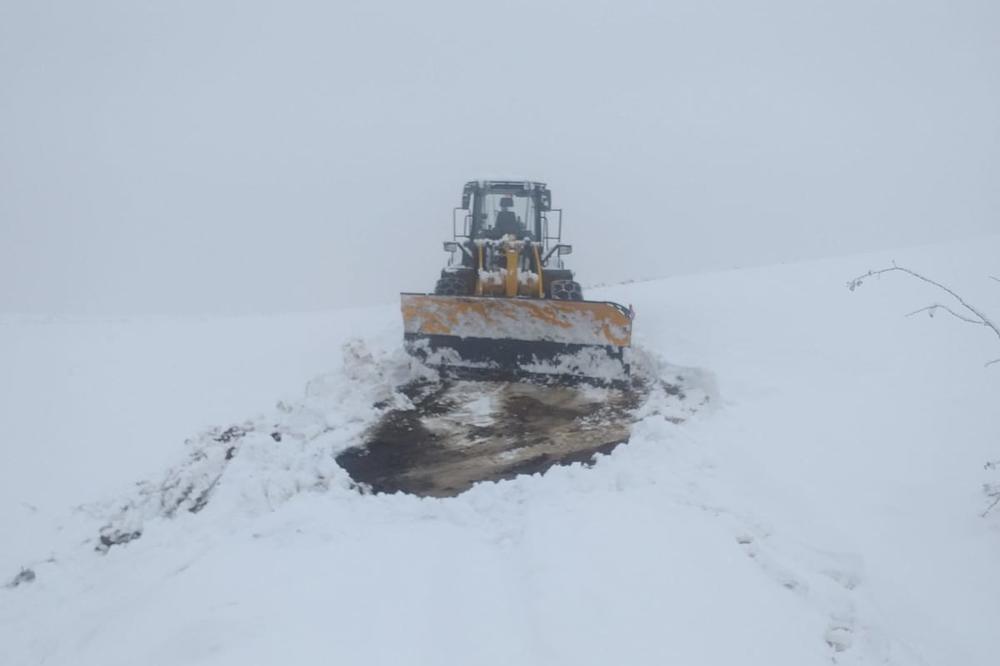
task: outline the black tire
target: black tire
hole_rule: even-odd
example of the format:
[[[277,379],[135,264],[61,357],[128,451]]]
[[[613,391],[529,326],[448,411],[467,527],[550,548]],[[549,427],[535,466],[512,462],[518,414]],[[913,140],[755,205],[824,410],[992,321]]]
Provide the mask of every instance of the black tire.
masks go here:
[[[465,267],[458,268],[450,267],[441,271],[441,279],[456,279],[460,281],[465,289],[464,294],[470,295],[475,291],[476,277],[476,271]]]
[[[436,284],[434,292],[437,295],[445,295],[458,296],[467,295],[470,293],[467,285],[465,281],[458,277],[449,276],[440,278]]]
[[[582,289],[579,283],[571,280],[555,280],[550,283],[550,295],[552,299],[556,300],[583,301]]]

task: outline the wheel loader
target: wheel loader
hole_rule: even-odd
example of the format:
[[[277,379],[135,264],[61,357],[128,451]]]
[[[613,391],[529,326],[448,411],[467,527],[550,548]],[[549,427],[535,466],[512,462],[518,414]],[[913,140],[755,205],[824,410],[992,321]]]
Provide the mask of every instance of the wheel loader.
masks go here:
[[[405,348],[427,364],[451,375],[504,380],[528,378],[564,382],[586,381],[601,384],[626,382],[629,372],[626,350],[630,347],[633,311],[617,303],[585,300],[579,283],[564,265],[564,257],[572,253],[572,247],[562,242],[562,209],[552,208],[550,188],[541,182],[485,180],[465,183],[460,206],[452,211],[452,240],[442,243],[449,257],[432,293],[401,293]]]

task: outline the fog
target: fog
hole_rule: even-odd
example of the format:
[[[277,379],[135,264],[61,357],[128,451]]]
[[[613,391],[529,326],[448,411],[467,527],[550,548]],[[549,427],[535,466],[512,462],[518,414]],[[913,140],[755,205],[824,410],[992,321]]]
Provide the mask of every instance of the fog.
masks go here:
[[[430,290],[446,255],[441,251],[465,180],[496,177],[549,182],[555,206],[565,209],[565,239],[576,247],[571,264],[584,284],[788,261],[996,233],[1000,228],[1000,6],[995,2],[467,2],[31,2],[0,1],[0,311],[93,314],[278,312],[392,301],[399,290]]]

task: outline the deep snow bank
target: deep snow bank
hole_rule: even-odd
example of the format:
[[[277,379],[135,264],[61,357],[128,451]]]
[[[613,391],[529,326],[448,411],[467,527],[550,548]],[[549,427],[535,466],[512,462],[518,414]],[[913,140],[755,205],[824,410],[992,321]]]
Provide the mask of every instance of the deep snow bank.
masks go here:
[[[629,442],[589,470],[576,466],[476,488],[448,501],[358,494],[330,455],[353,440],[410,367],[396,355],[399,326],[395,307],[314,315],[198,321],[82,322],[3,320],[3,420],[8,428],[0,516],[8,540],[0,556],[4,579],[29,565],[38,578],[0,593],[0,663],[110,664],[346,663],[685,663],[690,664],[993,663],[1000,612],[997,516],[982,520],[984,461],[1000,457],[1000,372],[982,368],[997,349],[982,332],[955,322],[901,317],[938,298],[921,285],[886,279],[852,294],[843,285],[855,275],[895,259],[949,282],[985,307],[1000,300],[989,280],[1000,239],[983,242],[625,285],[590,294],[636,306],[636,342],[677,366],[705,369],[700,379],[720,404],[680,425],[652,402]],[[98,533],[110,523],[143,537],[100,553]],[[366,340],[346,364],[338,360],[340,346],[354,335]],[[241,451],[226,459],[235,436]]]

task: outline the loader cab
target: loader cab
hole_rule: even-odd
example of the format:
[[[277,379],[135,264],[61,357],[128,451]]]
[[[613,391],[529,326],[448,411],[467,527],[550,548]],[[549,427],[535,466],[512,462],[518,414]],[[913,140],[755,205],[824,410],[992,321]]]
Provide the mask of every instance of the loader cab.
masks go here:
[[[540,242],[546,239],[547,220],[544,213],[550,209],[551,195],[545,184],[527,181],[471,181],[464,186],[463,194],[461,210],[465,212],[461,234],[456,226],[456,237],[464,237],[472,239],[498,239],[506,235],[512,235],[518,239],[528,239]]]
[[[531,192],[521,191],[515,192],[498,190],[482,192],[479,196],[474,197],[472,216],[472,237],[497,239],[510,234],[519,239],[529,238],[533,240],[537,238],[537,207]]]

